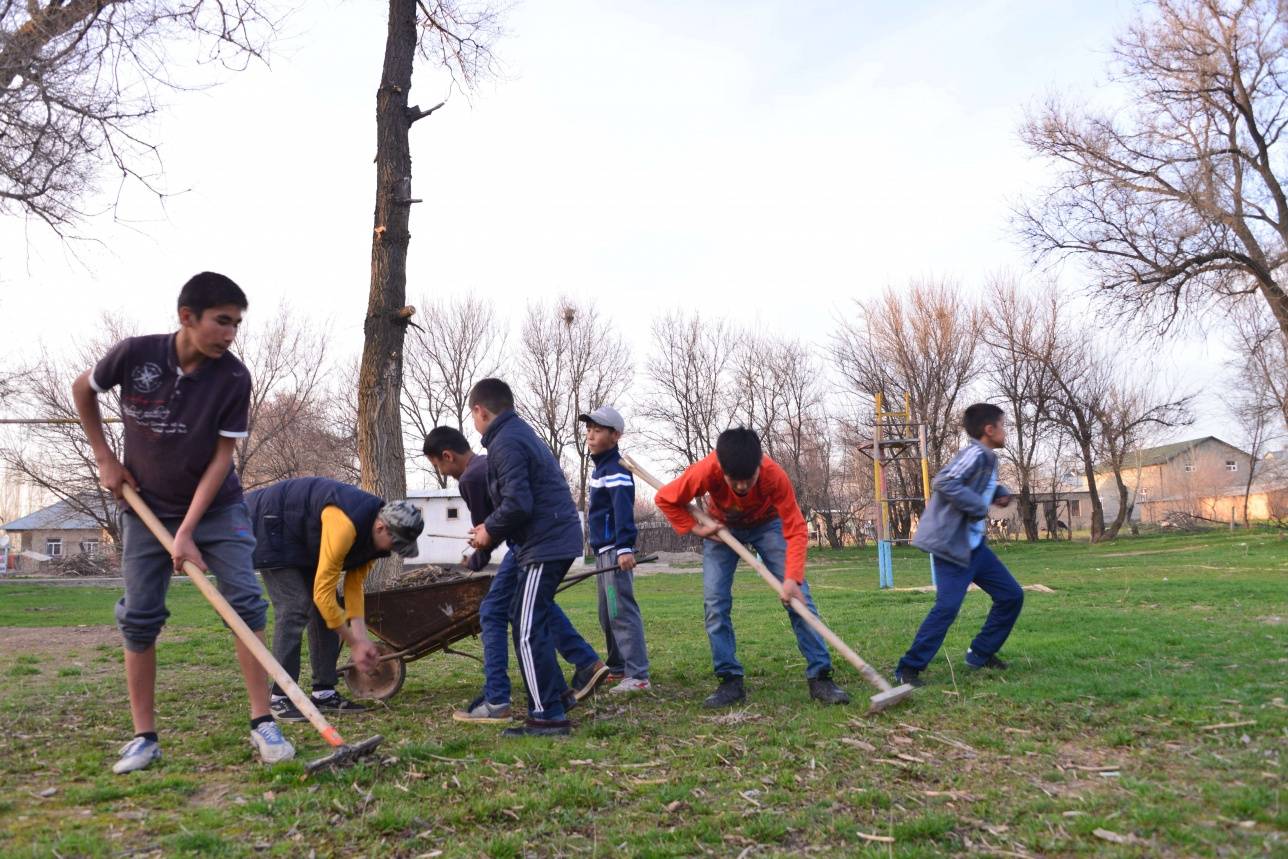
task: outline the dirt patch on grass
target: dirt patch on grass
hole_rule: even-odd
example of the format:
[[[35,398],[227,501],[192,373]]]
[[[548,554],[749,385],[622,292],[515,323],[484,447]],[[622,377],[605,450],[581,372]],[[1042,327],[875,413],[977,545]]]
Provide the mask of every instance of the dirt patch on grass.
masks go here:
[[[70,627],[0,627],[0,652],[29,655],[44,658],[62,659],[70,655],[86,653],[102,645],[120,646],[121,642],[120,631],[113,625],[93,625]]]

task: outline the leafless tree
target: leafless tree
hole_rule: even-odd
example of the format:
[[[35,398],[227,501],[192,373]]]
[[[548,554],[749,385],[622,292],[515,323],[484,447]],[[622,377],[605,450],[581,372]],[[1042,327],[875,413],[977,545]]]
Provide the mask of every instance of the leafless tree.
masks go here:
[[[1025,123],[1021,134],[1030,147],[1062,168],[1057,181],[1042,198],[1018,211],[1019,230],[1038,254],[1079,255],[1096,271],[1099,287],[1129,309],[1155,311],[1164,328],[1185,310],[1244,295],[1258,295],[1274,316],[1280,337],[1288,343],[1288,295],[1280,278],[1288,256],[1288,192],[1282,184],[1282,134],[1288,123],[1288,14],[1281,0],[1155,0],[1150,9],[1118,38],[1113,72],[1126,89],[1132,108],[1118,113],[1071,107],[1053,98]],[[1280,405],[1288,420],[1287,398]]]
[[[879,299],[854,302],[855,318],[839,320],[829,349],[846,394],[869,402],[878,392],[890,397],[909,392],[916,421],[927,425],[929,455],[932,471],[944,463],[957,447],[959,412],[982,366],[979,344],[980,315],[978,309],[961,295],[961,289],[948,281],[917,280],[907,289],[887,289]]]
[[[1103,540],[1112,540],[1117,537],[1124,523],[1130,521],[1134,504],[1134,493],[1127,485],[1125,474],[1131,466],[1130,455],[1153,441],[1158,431],[1188,425],[1193,419],[1189,409],[1193,396],[1157,392],[1152,378],[1136,376],[1128,378],[1120,368],[1118,381],[1112,381],[1096,405],[1100,437],[1100,454],[1113,475],[1118,500],[1116,516],[1105,528]],[[1139,480],[1140,469],[1138,465],[1134,470]]]
[[[1051,357],[1059,337],[1058,325],[1061,305],[1053,286],[1036,293],[1013,275],[1000,275],[992,279],[987,295],[982,333],[989,350],[984,360],[984,380],[993,401],[1003,405],[1010,421],[1007,446],[1000,454],[1009,467],[1017,490],[1017,514],[1027,541],[1038,541],[1040,533],[1034,490],[1039,478],[1040,453],[1053,428],[1048,418],[1053,387],[1050,371]]]
[[[320,419],[327,355],[326,337],[315,325],[300,317],[285,304],[270,314],[248,316],[234,351],[250,371],[253,385],[249,415],[249,436],[238,441],[236,453],[237,471],[246,489],[288,478],[335,471],[326,461],[326,452],[332,445],[325,441]]]
[[[410,337],[405,356],[403,410],[414,462],[421,462],[416,454],[425,435],[436,426],[450,424],[468,435],[473,433],[472,425],[466,419],[469,413],[468,396],[474,381],[498,374],[508,335],[505,325],[497,320],[495,309],[490,303],[475,296],[468,296],[435,306],[428,297],[422,299],[421,306],[434,309],[426,317],[423,328],[417,327]],[[442,487],[446,486],[446,479],[425,464],[422,470]]]
[[[146,119],[157,111],[161,91],[178,88],[169,69],[178,45],[192,45],[194,60],[237,68],[260,56],[274,33],[273,14],[262,0],[25,0],[0,0],[0,212],[18,212],[37,219],[62,235],[86,215],[85,198],[95,189],[101,170],[108,165],[124,180],[134,180],[153,193],[164,193],[158,183],[161,166],[157,146],[144,137]]]
[[[1237,357],[1229,364],[1233,385],[1223,400],[1238,423],[1250,458],[1243,489],[1243,504],[1242,519],[1245,527],[1251,527],[1249,512],[1249,498],[1264,454],[1287,430],[1279,405],[1288,393],[1288,355],[1267,311],[1256,302],[1246,301],[1236,305],[1231,314]]]
[[[1046,416],[1068,440],[1077,455],[1078,464],[1089,493],[1091,542],[1099,542],[1105,538],[1104,507],[1097,487],[1097,467],[1102,435],[1101,417],[1105,412],[1112,383],[1109,361],[1104,357],[1089,331],[1066,327],[1067,320],[1058,315],[1056,319],[1062,334],[1046,353],[1045,361],[1050,387]],[[1036,358],[1038,353],[1031,353],[1029,357]]]
[[[807,519],[812,519],[820,506],[832,508],[836,488],[831,471],[835,458],[835,449],[831,438],[832,426],[824,407],[824,380],[819,362],[808,346],[797,340],[747,332],[742,335],[731,363],[730,394],[734,422],[756,429],[760,435],[766,452],[783,467],[793,485],[799,503]]]
[[[884,396],[887,412],[902,407],[904,393],[909,394],[913,423],[926,425],[926,453],[932,472],[947,461],[958,445],[960,413],[982,367],[982,351],[979,347],[980,313],[975,305],[962,297],[960,289],[946,281],[916,280],[905,290],[888,289],[877,299],[855,302],[855,319],[841,319],[829,342],[833,366],[855,413],[867,412],[878,392]],[[883,469],[889,496],[910,499],[924,494],[919,459],[906,455],[895,455]],[[910,537],[914,517],[924,509],[924,501],[897,502],[889,506],[891,532],[898,539]],[[884,434],[889,438],[903,422],[883,418]],[[861,433],[870,439],[874,416]]]
[[[119,544],[116,510],[109,493],[99,485],[96,459],[81,427],[71,396],[71,381],[105,355],[112,345],[133,333],[133,324],[120,317],[106,316],[99,334],[75,345],[61,358],[42,352],[16,397],[9,401],[15,413],[6,416],[50,421],[11,427],[0,450],[0,460],[13,475],[43,493],[65,502],[73,509],[91,518]],[[121,424],[109,423],[104,427],[107,440],[119,457],[123,455]],[[119,400],[115,392],[100,399],[104,418],[121,418]]]
[[[638,409],[643,436],[664,456],[681,469],[707,456],[713,449],[719,433],[730,426],[735,403],[732,378],[733,360],[741,335],[727,320],[705,320],[695,313],[689,315],[672,311],[655,320],[652,326],[654,349],[647,360],[644,374],[647,387]]]
[[[337,446],[335,460],[337,479],[356,485],[360,483],[361,475],[357,444],[359,363],[355,357],[339,364],[323,394],[323,422],[326,438],[335,440]]]
[[[559,461],[570,467],[579,509],[585,510],[587,480],[592,457],[577,421],[578,415],[601,405],[618,403],[632,381],[633,367],[629,349],[611,321],[604,317],[593,302],[577,302],[564,298],[552,303],[530,303],[521,331],[518,355],[519,384],[517,408],[549,445]]]
[[[500,33],[500,12],[496,7],[467,5],[457,0],[389,0],[388,28],[381,79],[376,95],[376,186],[370,286],[358,387],[359,415],[357,437],[363,488],[384,498],[401,498],[407,489],[402,426],[403,348],[405,333],[414,310],[406,305],[406,277],[410,208],[414,201],[411,180],[410,129],[414,123],[433,113],[440,105],[426,109],[410,103],[413,67],[417,56],[446,69],[456,85],[468,91],[493,72],[495,64],[491,46]],[[400,568],[397,559],[381,562],[368,578],[367,587],[377,590],[386,578]]]

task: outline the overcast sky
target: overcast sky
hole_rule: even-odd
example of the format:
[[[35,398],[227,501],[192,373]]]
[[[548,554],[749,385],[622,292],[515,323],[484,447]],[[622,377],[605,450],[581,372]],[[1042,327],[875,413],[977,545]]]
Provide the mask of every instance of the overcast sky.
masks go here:
[[[1007,229],[1010,203],[1042,185],[1045,167],[1028,158],[1015,133],[1026,109],[1051,90],[1088,95],[1103,91],[1110,40],[1132,13],[1134,4],[1112,0],[1021,2],[637,2],[529,0],[509,12],[507,38],[497,46],[504,76],[467,100],[435,68],[419,68],[411,100],[427,106],[451,95],[447,106],[412,130],[414,195],[427,201],[413,209],[408,293],[425,314],[437,300],[472,290],[491,298],[515,320],[531,297],[594,297],[644,356],[652,316],[677,307],[722,315],[821,344],[850,301],[919,276],[950,277],[974,291],[993,270],[1026,270],[1030,263]],[[244,285],[252,301],[248,325],[285,302],[331,326],[333,353],[358,354],[368,286],[374,186],[374,97],[382,61],[386,7],[370,0],[314,1],[291,17],[267,67],[254,67],[204,91],[174,94],[155,127],[172,196],[162,212],[136,192],[124,198],[129,227],[102,218],[87,229],[105,244],[79,247],[77,260],[48,234],[13,217],[0,220],[0,357],[14,363],[39,340],[53,350],[93,330],[103,310],[121,312],[158,331],[170,328],[177,289],[195,270],[222,270]],[[1220,381],[1212,365],[1225,357],[1195,337],[1141,364],[1151,373],[1170,370],[1191,384]],[[1211,395],[1190,434],[1234,434]],[[1070,291],[1084,284],[1070,268],[1059,275]]]

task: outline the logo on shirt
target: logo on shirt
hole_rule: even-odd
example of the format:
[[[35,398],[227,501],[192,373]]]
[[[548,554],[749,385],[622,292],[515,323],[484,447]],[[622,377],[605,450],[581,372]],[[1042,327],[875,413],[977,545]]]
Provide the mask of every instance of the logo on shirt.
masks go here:
[[[147,362],[139,366],[133,367],[131,374],[131,380],[133,389],[141,393],[150,393],[160,388],[162,377],[162,369],[155,362]]]

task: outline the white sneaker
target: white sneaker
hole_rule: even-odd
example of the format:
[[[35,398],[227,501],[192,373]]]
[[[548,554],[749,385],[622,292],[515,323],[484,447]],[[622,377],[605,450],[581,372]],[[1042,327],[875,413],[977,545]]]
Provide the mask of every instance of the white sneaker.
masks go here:
[[[627,694],[647,691],[651,689],[650,681],[646,679],[626,677],[617,685],[610,689],[610,694]]]
[[[262,723],[251,731],[250,738],[252,746],[258,754],[261,761],[270,764],[290,760],[295,756],[295,750],[292,744],[284,737],[276,721]]]
[[[162,757],[159,742],[141,737],[135,737],[120,749],[118,761],[112,767],[113,773],[122,774],[147,768]]]

